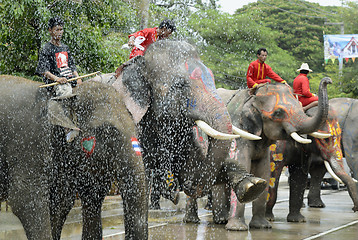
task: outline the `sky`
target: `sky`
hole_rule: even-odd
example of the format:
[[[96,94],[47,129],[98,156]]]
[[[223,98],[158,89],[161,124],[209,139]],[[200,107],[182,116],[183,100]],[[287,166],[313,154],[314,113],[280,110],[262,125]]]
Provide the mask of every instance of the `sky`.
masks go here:
[[[253,2],[257,2],[257,0],[219,0],[217,4],[221,5],[221,10],[228,13],[232,14],[234,13],[236,9],[243,7],[243,6]],[[342,5],[342,1],[340,0],[306,0],[309,2],[319,3],[322,6],[340,6]]]

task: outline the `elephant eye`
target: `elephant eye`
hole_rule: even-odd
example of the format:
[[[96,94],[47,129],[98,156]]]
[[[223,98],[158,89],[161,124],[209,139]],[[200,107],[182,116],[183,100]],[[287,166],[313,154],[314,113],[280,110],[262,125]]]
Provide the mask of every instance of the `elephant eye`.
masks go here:
[[[280,108],[276,109],[271,115],[271,117],[274,119],[282,120],[286,118],[286,111],[284,109]]]

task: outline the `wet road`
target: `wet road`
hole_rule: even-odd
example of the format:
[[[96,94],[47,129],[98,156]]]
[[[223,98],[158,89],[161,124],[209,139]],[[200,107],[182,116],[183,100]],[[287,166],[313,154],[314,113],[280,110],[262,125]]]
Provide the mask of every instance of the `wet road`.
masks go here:
[[[303,239],[308,240],[315,239],[334,240],[338,239],[351,240],[358,240],[358,213],[353,213],[352,208],[353,204],[346,190],[332,190],[330,189],[322,190],[323,194],[322,198],[327,207],[321,209],[305,207],[302,209],[302,213],[306,218],[306,223],[287,223],[286,218],[288,211],[288,190],[287,181],[283,180],[280,186],[278,197],[278,202],[274,208],[275,222],[272,222],[272,229],[264,230],[252,229],[243,232],[227,231],[224,225],[213,224],[211,212],[204,209],[203,208],[207,200],[203,199],[199,200],[199,215],[201,220],[201,224],[186,224],[182,223],[185,206],[185,197],[183,197],[177,206],[172,205],[171,203],[165,200],[162,201],[162,210],[151,210],[149,214],[149,239],[169,239],[202,240],[206,239],[215,240],[232,240],[236,239],[257,240],[264,240],[268,239],[273,240],[287,239],[294,240]],[[118,197],[108,197],[105,205],[103,209],[103,231],[105,240],[124,239],[123,217],[120,198]],[[16,217],[10,212],[4,212],[5,205],[3,202],[0,217],[0,239],[26,239],[21,225]],[[61,239],[68,240],[74,240],[81,239],[80,207],[75,207],[68,218]],[[248,224],[251,218],[251,204],[247,204],[245,212],[246,223]]]

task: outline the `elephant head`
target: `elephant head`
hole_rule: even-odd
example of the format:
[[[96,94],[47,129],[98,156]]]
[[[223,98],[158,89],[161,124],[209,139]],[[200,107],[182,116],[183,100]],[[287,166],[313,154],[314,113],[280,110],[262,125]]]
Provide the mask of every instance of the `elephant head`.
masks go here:
[[[183,115],[188,120],[196,122],[211,137],[223,139],[231,139],[240,136],[236,135],[231,136],[227,134],[232,134],[232,127],[229,115],[221,99],[216,92],[214,77],[211,71],[201,61],[194,47],[188,43],[175,41],[159,41],[148,48],[144,57],[139,56],[132,60],[130,65],[126,66],[119,78],[121,78],[112,84],[125,96],[125,101],[128,108],[136,122],[140,122],[148,111],[150,106],[156,113],[155,121],[162,121],[165,119],[183,119]],[[235,131],[236,127],[234,132],[244,137],[257,140],[259,138],[246,132]]]
[[[321,81],[319,91],[319,103],[318,110],[314,116],[312,117],[307,116],[300,105],[298,101],[294,96],[291,88],[282,84],[271,85],[273,84],[267,84],[257,90],[256,94],[252,96],[243,104],[240,118],[241,120],[240,127],[259,136],[263,135],[272,140],[286,139],[290,136],[300,143],[310,143],[311,141],[300,137],[299,134],[316,134],[315,132],[327,118],[328,110],[328,100],[326,86],[332,82],[330,78],[323,78]],[[236,117],[232,115],[231,116],[234,120]],[[231,108],[238,106],[231,106]]]
[[[342,130],[339,123],[335,109],[336,106],[330,106],[329,116],[326,122],[321,126],[320,130],[331,134],[331,137],[324,139],[315,138],[314,140],[317,147],[315,154],[323,160],[327,170],[334,179],[342,184],[346,185],[349,193],[354,203],[353,211],[358,211],[358,185],[357,180],[351,177],[346,171],[344,167],[343,158],[342,135]],[[307,114],[313,115],[317,108],[307,110]],[[310,199],[311,189],[308,198]]]
[[[332,136],[324,139],[309,137],[313,140],[311,144],[298,144],[292,140],[282,141],[278,141],[270,146],[271,168],[271,173],[269,195],[268,201],[266,207],[266,218],[270,220],[274,220],[274,216],[272,210],[276,201],[278,184],[281,173],[284,166],[288,166],[290,175],[289,179],[290,187],[290,200],[289,213],[286,219],[291,222],[302,222],[306,220],[300,212],[302,206],[304,191],[306,187],[306,183],[309,171],[311,176],[310,183],[310,188],[308,196],[308,205],[311,207],[323,207],[325,206],[320,196],[321,183],[327,167],[328,172],[338,181],[346,185],[350,196],[354,203],[353,210],[357,211],[358,196],[357,187],[357,183],[349,175],[346,171],[343,165],[343,158],[341,143],[342,130],[338,121],[335,109],[337,106],[330,105],[327,119],[321,126],[319,132],[329,132]],[[315,115],[317,111],[317,106],[306,111],[308,115]]]
[[[118,78],[112,84],[124,98],[124,102],[140,130],[140,140],[144,154],[144,161],[148,169],[161,169],[165,175],[168,170],[173,172],[188,193],[198,196],[202,193],[209,190],[222,171],[224,163],[228,157],[228,151],[231,143],[226,139],[232,139],[240,136],[251,139],[260,139],[260,138],[232,126],[231,120],[225,105],[216,91],[213,73],[201,61],[194,47],[186,42],[163,40],[154,43],[148,47],[144,56],[139,56],[129,61]],[[201,128],[211,137],[206,156],[202,154],[195,142],[192,128],[195,124]],[[239,168],[227,167],[234,172],[238,172]],[[234,179],[242,179],[238,177]]]

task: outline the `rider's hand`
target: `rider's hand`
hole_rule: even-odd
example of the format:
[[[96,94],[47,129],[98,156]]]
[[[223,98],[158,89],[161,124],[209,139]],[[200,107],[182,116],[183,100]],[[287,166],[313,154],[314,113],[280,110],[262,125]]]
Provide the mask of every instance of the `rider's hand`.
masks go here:
[[[135,37],[133,36],[131,37],[130,38],[128,42],[128,46],[132,48],[135,46]]]
[[[54,80],[57,82],[61,84],[67,83],[67,78],[63,77],[58,77]]]

